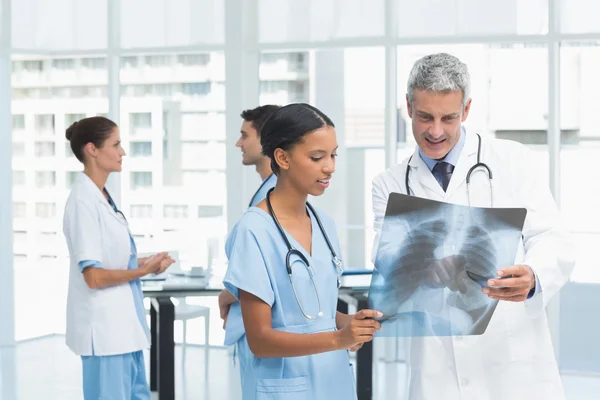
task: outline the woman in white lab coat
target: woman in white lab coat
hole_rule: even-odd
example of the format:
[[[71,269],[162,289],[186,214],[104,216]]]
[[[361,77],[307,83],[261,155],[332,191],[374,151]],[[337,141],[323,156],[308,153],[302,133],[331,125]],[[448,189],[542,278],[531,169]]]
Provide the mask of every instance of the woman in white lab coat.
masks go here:
[[[143,259],[138,259],[136,248],[123,213],[119,211],[105,187],[110,172],[121,172],[122,157],[126,154],[121,146],[119,129],[113,121],[103,117],[89,117],[74,123],[65,131],[74,155],[84,164],[84,171],[77,177],[66,203],[63,226],[70,257],[70,272],[67,305],[66,343],[75,354],[82,356],[84,399],[133,400],[150,399],[150,391],[146,380],[142,349],[149,348],[149,333],[145,318],[142,289],[139,278],[150,273],[161,273],[174,262],[165,252]]]

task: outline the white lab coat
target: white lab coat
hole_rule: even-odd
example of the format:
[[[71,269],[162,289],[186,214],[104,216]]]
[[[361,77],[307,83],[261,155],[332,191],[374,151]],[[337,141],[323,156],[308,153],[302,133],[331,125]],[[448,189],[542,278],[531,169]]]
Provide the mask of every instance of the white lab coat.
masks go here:
[[[494,207],[524,207],[528,210],[523,231],[524,240],[519,249],[515,263],[529,265],[539,280],[541,289],[530,299],[520,303],[500,301],[486,332],[482,336],[412,338],[410,348],[411,381],[410,400],[538,400],[563,400],[564,394],[550,336],[545,308],[549,301],[567,281],[574,266],[574,247],[544,178],[527,148],[516,142],[486,138],[482,138],[481,160],[492,169],[494,189]],[[446,192],[442,190],[416,149],[412,157],[409,187],[414,196],[468,206],[466,174],[477,161],[478,137],[473,133],[468,133],[465,144]],[[393,192],[406,194],[405,182],[406,160],[378,175],[373,181],[372,193],[376,235],[372,257],[374,261],[389,194]],[[480,169],[472,174],[470,186],[471,206],[490,207],[490,192],[487,174]]]
[[[82,173],[76,179],[66,203],[63,224],[63,231],[66,238],[70,259],[70,267],[67,309],[66,343],[71,350],[78,355],[94,355],[99,356],[124,354],[148,348],[150,343],[136,313],[133,294],[129,283],[100,289],[89,288],[78,265],[80,261],[87,260],[100,261],[105,269],[126,270],[131,253],[131,246],[128,228],[125,219],[114,211],[105,198],[100,190],[86,174]]]

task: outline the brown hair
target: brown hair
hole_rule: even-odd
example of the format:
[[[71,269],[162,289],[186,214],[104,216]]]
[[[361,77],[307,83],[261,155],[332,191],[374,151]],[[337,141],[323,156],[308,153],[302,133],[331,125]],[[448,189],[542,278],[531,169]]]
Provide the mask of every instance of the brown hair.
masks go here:
[[[85,162],[84,153],[83,149],[87,143],[93,143],[97,148],[101,148],[106,140],[109,138],[112,132],[118,125],[111,120],[100,116],[95,116],[76,121],[66,129],[66,139],[70,141],[71,148],[74,154],[81,163]]]

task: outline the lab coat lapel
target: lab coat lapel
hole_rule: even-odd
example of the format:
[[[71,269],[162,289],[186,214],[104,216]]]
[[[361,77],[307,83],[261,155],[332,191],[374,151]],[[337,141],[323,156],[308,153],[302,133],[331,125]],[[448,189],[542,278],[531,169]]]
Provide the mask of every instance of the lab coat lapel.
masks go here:
[[[100,190],[92,180],[85,173],[81,172],[78,177],[76,182],[84,187],[86,191],[87,191],[94,200],[103,202],[107,203],[107,202]]]
[[[448,187],[444,197],[449,198],[464,184],[466,184],[466,176],[471,167],[476,164],[478,143],[478,138],[476,133],[467,133],[464,147],[462,150],[448,186]]]
[[[107,213],[117,220],[120,223],[126,225],[126,222],[121,215],[118,215],[112,208],[100,190],[92,180],[85,173],[81,172],[77,179],[77,182],[82,185],[86,190],[93,198],[94,200],[99,202],[106,209]]]

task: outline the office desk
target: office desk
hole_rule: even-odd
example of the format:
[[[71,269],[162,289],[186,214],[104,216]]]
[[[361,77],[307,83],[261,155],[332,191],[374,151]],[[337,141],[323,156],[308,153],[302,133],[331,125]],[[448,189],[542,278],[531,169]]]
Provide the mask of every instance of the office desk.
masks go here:
[[[203,296],[217,296],[224,287],[220,277],[211,279],[180,277],[170,277],[165,280],[142,280],[142,288],[145,297],[151,298],[151,311],[150,387],[152,391],[157,391],[160,400],[175,400],[175,350],[174,335],[175,307],[170,297]],[[367,307],[367,293],[370,285],[371,275],[369,271],[363,271],[359,274],[349,271],[342,276],[342,285],[339,291],[338,311],[348,313],[348,304],[355,304],[359,310]],[[372,342],[367,342],[357,353],[357,388],[358,400],[370,400],[372,396]]]
[[[150,313],[151,321],[150,325],[151,337],[150,362],[150,385],[151,391],[157,391],[160,400],[175,400],[175,348],[174,335],[175,307],[170,297],[203,296],[217,296],[224,287],[220,279],[213,278],[209,279],[173,276],[165,280],[142,280],[142,289],[145,297],[151,298],[151,306]]]

